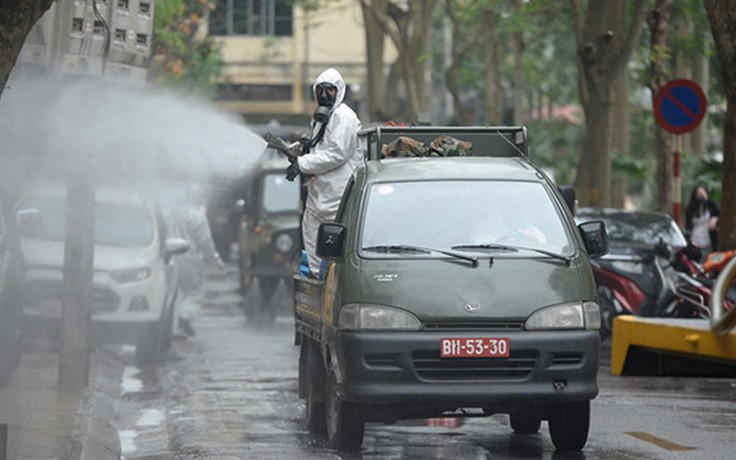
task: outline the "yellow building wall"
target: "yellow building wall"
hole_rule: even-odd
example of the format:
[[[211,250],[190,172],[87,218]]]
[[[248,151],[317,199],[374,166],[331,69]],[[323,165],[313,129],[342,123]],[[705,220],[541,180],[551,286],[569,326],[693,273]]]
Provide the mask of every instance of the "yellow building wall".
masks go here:
[[[312,109],[302,88],[311,85],[319,74],[328,67],[333,67],[340,71],[348,85],[359,85],[365,89],[366,65],[365,31],[360,3],[356,0],[332,0],[326,7],[316,11],[306,12],[299,7],[294,8],[293,37],[237,36],[213,37],[222,45],[223,69],[222,83],[241,85],[292,85],[292,101],[221,101],[217,104],[228,110],[246,113],[275,113],[308,114]],[[395,61],[397,53],[387,37],[385,45],[385,63],[389,64]]]

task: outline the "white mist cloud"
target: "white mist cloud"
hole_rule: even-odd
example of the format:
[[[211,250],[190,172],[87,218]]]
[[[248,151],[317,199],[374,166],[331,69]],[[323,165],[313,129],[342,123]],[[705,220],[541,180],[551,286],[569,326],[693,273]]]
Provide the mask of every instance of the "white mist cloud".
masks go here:
[[[219,111],[204,102],[169,93],[115,86],[98,80],[42,77],[15,77],[10,87],[3,92],[0,102],[0,172],[5,181],[22,182],[35,177],[63,179],[67,175],[80,169],[93,176],[100,183],[120,182],[137,184],[143,181],[149,185],[168,180],[202,179],[213,174],[229,179],[241,177],[254,164],[267,145],[262,138],[253,132],[235,115]]]

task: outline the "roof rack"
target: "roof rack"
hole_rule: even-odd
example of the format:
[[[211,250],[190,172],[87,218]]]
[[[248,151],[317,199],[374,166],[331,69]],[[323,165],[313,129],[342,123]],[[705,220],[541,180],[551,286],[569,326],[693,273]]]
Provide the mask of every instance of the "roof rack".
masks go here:
[[[367,139],[367,147],[366,156],[368,160],[381,160],[381,148],[401,136],[406,136],[426,144],[443,135],[450,136],[473,144],[473,157],[522,157],[530,161],[528,146],[527,130],[525,126],[476,126],[472,127],[444,126],[377,126],[361,130],[358,135]]]

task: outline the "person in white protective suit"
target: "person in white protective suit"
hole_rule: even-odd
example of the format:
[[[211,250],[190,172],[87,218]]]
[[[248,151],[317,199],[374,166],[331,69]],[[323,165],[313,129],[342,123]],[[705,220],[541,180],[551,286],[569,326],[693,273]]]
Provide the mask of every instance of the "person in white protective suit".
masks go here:
[[[204,207],[204,193],[199,186],[190,186],[186,193],[186,205],[178,206],[171,210],[168,221],[169,232],[171,236],[183,239],[189,242],[190,247],[187,252],[175,256],[175,260],[178,278],[178,293],[175,308],[175,320],[178,329],[188,336],[195,334],[192,324],[201,306],[204,297],[203,288],[206,266],[207,262],[224,270],[224,264],[215,248]]]
[[[310,270],[313,276],[319,277],[321,262],[316,253],[316,242],[319,224],[334,221],[344,189],[355,168],[364,160],[364,144],[357,135],[361,128],[361,123],[354,111],[343,102],[346,88],[341,74],[332,67],[321,73],[312,87],[318,106],[312,126],[312,137],[310,141],[310,153],[300,157],[287,168],[287,180],[293,180],[300,173],[308,177],[308,194],[302,222],[302,234]],[[323,119],[317,116],[318,111],[324,114]]]

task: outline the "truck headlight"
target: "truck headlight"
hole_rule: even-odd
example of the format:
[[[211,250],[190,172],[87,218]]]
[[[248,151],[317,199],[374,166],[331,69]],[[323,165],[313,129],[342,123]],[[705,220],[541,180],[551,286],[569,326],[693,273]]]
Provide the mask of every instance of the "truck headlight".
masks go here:
[[[121,270],[114,270],[109,272],[109,276],[117,282],[121,284],[128,283],[140,282],[148,279],[151,275],[151,269],[147,267],[145,268],[141,268]]]
[[[283,253],[287,252],[292,249],[294,245],[294,241],[292,237],[286,233],[282,233],[276,237],[275,242],[275,246],[278,251]]]
[[[352,304],[343,306],[340,312],[338,324],[338,328],[349,330],[421,330],[421,323],[414,315],[406,311],[392,307],[377,305]]]
[[[600,327],[600,313],[598,304],[594,302],[582,302],[550,306],[535,312],[528,318],[525,324],[525,330],[566,329],[575,329],[598,330]]]

